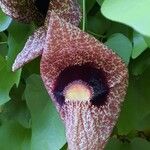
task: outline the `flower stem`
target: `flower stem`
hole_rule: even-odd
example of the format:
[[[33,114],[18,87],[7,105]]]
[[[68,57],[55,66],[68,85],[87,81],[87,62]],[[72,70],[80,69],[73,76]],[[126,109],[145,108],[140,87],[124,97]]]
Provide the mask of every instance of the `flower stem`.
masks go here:
[[[83,21],[82,30],[85,31],[86,27],[86,0],[83,0]]]

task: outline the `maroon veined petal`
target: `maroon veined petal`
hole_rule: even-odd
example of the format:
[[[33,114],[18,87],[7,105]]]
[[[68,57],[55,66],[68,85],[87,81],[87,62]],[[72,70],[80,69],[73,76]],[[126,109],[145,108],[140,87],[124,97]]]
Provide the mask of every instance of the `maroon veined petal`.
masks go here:
[[[81,15],[79,6],[76,0],[68,0],[64,1],[56,0],[52,0],[51,2],[50,0],[49,8],[44,26],[40,27],[32,36],[30,36],[23,49],[18,55],[13,65],[12,70],[14,71],[20,68],[25,64],[31,61],[42,54],[43,49],[44,51],[44,46],[45,42],[46,34],[48,26],[48,22],[50,18],[51,10],[55,11],[59,16],[63,18],[68,22],[72,23],[74,25],[78,26],[80,21]]]
[[[66,135],[68,143],[69,150],[77,150],[81,149],[88,150],[102,150],[106,144],[119,115],[121,104],[124,99],[126,91],[128,77],[127,68],[125,64],[121,59],[121,58],[93,37],[83,32],[78,28],[69,23],[64,20],[60,19],[56,13],[52,12],[50,18],[46,40],[46,45],[42,55],[41,64],[41,75],[45,85],[48,92],[55,104],[59,112],[61,117],[64,121],[66,128]],[[77,98],[73,100],[70,97],[70,99],[64,94],[66,89],[72,85],[72,91],[79,91],[73,87],[75,87],[74,83],[88,82],[86,83],[90,88],[85,87],[82,91],[87,90],[91,88],[95,92],[91,92],[93,98],[97,97],[97,93],[99,98],[94,101],[90,98],[85,100],[78,98],[75,93],[70,93],[71,97]],[[83,93],[78,93],[80,95],[85,94]],[[99,102],[104,101],[103,104]]]
[[[72,24],[76,26],[78,26],[81,18],[81,14],[80,7],[77,1],[78,0],[51,0],[50,3],[49,8],[50,12],[52,10],[61,18],[66,20],[66,21],[71,23]],[[49,14],[50,16],[50,13]],[[49,19],[49,16],[48,17]]]
[[[46,34],[45,27],[44,26],[40,27],[37,31],[36,30],[32,36],[30,36],[25,45],[25,46],[22,51],[18,54],[12,67],[13,72],[14,71],[20,68],[25,64],[29,62],[42,54],[45,41],[45,36]]]
[[[5,13],[14,19],[25,23],[28,23],[32,21],[36,21],[39,25],[43,21],[43,17],[42,16],[39,12],[34,4],[34,1],[32,0],[20,0],[22,1],[18,0],[0,0],[0,6],[4,13]]]

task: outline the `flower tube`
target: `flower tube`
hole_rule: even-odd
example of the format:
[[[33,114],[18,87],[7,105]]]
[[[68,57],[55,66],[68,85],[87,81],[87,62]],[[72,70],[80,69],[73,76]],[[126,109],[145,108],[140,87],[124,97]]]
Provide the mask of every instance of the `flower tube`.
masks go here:
[[[121,103],[123,102],[126,91],[128,76],[126,64],[121,60],[122,59],[109,49],[103,44],[98,41],[93,37],[82,31],[78,28],[62,19],[61,20],[56,13],[52,12],[50,17],[49,26],[46,39],[45,47],[42,55],[41,62],[41,75],[47,90],[52,99],[56,106],[61,117],[65,124],[66,130],[66,134],[68,145],[69,150],[103,150],[112,132],[113,128],[116,123],[120,111]]]

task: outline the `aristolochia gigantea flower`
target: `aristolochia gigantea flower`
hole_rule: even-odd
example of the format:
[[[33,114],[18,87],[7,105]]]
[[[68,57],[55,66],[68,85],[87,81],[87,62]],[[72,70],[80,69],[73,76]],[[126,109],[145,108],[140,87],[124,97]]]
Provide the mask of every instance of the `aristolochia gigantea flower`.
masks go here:
[[[47,24],[45,37],[42,47],[41,55],[42,55],[40,68],[41,70],[41,75],[47,90],[56,106],[59,113],[65,124],[66,130],[66,135],[68,143],[68,150],[103,150],[106,144],[119,115],[121,104],[124,98],[126,91],[128,75],[126,66],[121,59],[113,52],[93,37],[77,28],[75,23],[63,17],[55,10],[49,13],[46,23]],[[19,54],[13,66],[13,70],[17,69],[27,62],[26,56],[27,56],[26,52],[23,49],[23,53]],[[33,48],[36,44],[32,41],[27,51],[32,53],[34,50]],[[32,55],[27,59],[32,59],[36,57]],[[73,11],[75,16],[76,16],[77,11]]]
[[[49,28],[47,34],[45,48],[42,54],[41,65],[41,75],[48,92],[55,104],[65,124],[66,128],[66,135],[68,143],[69,150],[102,150],[104,147],[108,139],[117,120],[120,111],[121,103],[123,100],[126,92],[127,82],[127,70],[126,66],[118,56],[104,45],[98,41],[93,37],[83,32],[78,28],[71,24],[61,19],[52,11],[49,23]]]

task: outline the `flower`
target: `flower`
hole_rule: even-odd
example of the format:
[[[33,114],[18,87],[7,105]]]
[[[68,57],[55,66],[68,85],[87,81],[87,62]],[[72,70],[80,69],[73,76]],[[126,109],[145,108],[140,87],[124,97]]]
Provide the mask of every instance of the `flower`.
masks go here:
[[[37,36],[31,41],[28,52],[33,54],[35,45],[41,50],[41,55],[42,55],[40,64],[41,76],[46,88],[56,107],[61,117],[65,124],[67,141],[69,150],[103,150],[118,118],[120,110],[121,104],[123,102],[127,87],[128,77],[127,67],[120,57],[116,55],[113,51],[108,48],[93,37],[77,28],[73,20],[67,15],[62,15],[55,10],[47,14],[48,18],[46,22],[46,27],[44,27],[46,32],[44,38],[37,38]],[[17,69],[27,62],[26,58],[31,59],[35,58],[34,54],[30,56],[23,51],[21,54],[19,54],[13,66],[13,70]],[[44,40],[43,44],[40,48],[39,42]],[[39,44],[34,44],[36,37],[37,40],[35,41]],[[63,16],[67,16],[64,19]]]
[[[68,23],[57,16],[56,13],[52,12],[50,17],[49,26],[46,39],[45,48],[42,54],[41,63],[41,75],[47,90],[52,99],[56,106],[59,112],[61,117],[65,123],[66,129],[66,134],[68,145],[70,150],[77,150],[81,149],[90,150],[98,150],[103,149],[108,139],[117,120],[120,110],[121,104],[124,98],[126,91],[128,76],[126,65],[123,62],[115,53],[110,50],[103,44],[98,41],[93,37],[81,31],[80,29],[69,23]]]

